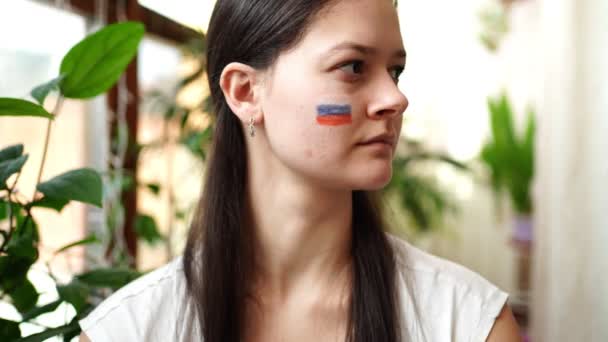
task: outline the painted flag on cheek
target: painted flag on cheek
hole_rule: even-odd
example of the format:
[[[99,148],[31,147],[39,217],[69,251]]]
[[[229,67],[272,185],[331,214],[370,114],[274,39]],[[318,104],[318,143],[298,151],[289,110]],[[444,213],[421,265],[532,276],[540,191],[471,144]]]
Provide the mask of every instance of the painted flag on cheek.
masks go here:
[[[348,124],[352,123],[351,106],[349,105],[318,105],[317,108],[317,115],[316,119],[319,124],[323,125],[334,126]]]

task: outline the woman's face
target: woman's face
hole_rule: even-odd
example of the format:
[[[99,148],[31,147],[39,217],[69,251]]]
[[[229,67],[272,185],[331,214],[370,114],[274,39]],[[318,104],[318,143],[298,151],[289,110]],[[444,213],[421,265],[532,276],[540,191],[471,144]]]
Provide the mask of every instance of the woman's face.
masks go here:
[[[264,127],[270,148],[277,159],[289,169],[327,187],[357,190],[369,190],[381,188],[390,180],[392,173],[392,162],[396,142],[400,134],[403,113],[408,105],[407,99],[397,87],[397,78],[405,64],[405,55],[396,12],[391,0],[342,0],[322,11],[311,25],[302,41],[292,49],[281,54],[265,78],[261,103],[264,119]],[[391,143],[362,144],[370,139],[383,134],[387,135]]]

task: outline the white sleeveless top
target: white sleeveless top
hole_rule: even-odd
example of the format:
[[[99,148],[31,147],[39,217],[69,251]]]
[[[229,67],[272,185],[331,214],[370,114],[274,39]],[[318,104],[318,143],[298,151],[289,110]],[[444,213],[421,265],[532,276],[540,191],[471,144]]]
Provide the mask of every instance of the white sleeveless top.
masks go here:
[[[426,342],[480,342],[485,341],[496,319],[506,302],[508,295],[474,272],[454,263],[429,254],[388,233],[390,240],[395,249],[397,260],[400,303],[403,322],[403,341]],[[162,342],[177,341],[182,342],[203,341],[193,314],[193,307],[185,304],[185,282],[181,256],[168,264],[137,279],[116,292],[104,301],[85,318],[79,322],[82,329],[93,342],[120,341],[157,341]]]

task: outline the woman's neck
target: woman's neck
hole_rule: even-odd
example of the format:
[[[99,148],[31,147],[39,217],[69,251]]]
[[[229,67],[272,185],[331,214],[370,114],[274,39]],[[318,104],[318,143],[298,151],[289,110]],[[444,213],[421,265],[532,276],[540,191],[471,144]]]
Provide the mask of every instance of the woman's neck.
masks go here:
[[[349,279],[351,260],[352,222],[352,192],[322,192],[305,185],[300,186],[295,182],[283,182],[279,179],[266,180],[254,179],[250,182],[249,201],[249,216],[253,223],[255,266],[255,292],[264,293],[268,300],[283,303],[302,296],[310,297],[311,301],[334,291],[336,287],[343,287],[344,281]]]

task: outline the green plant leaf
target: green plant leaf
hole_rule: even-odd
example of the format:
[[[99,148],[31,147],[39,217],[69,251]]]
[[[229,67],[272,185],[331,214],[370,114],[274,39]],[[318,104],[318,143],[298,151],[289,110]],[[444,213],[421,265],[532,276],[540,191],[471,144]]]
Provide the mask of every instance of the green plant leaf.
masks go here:
[[[16,204],[15,209],[15,216],[17,220],[17,229],[15,232],[16,235],[31,235],[36,243],[39,241],[38,226],[33,216],[29,215],[20,204]]]
[[[182,221],[186,219],[187,212],[180,210],[176,210],[175,213],[175,218]]]
[[[158,195],[160,191],[160,184],[156,183],[148,183],[150,184],[146,184],[146,186],[154,195]]]
[[[20,312],[26,312],[33,309],[38,299],[38,293],[31,283],[27,278],[28,271],[35,260],[15,256],[8,254],[0,257],[0,282],[0,289],[10,297],[15,308]]]
[[[6,161],[11,159],[15,159],[19,157],[23,154],[23,144],[18,144],[16,145],[12,145],[1,150],[0,151],[0,162]]]
[[[77,315],[70,323],[71,326],[72,324],[74,328],[65,332],[62,334],[63,338],[63,342],[71,342],[73,338],[79,335],[81,331],[81,329],[78,323],[78,321],[82,318]]]
[[[21,332],[19,328],[19,322],[10,321],[0,318],[0,338],[3,341],[13,341],[19,339],[21,336]]]
[[[202,106],[203,111],[207,113],[212,113],[213,111],[213,101],[211,96],[207,96],[203,101]]]
[[[10,265],[10,257],[6,255],[2,255],[4,256],[0,256],[0,274],[5,274],[7,271]],[[0,280],[0,284],[2,283]]]
[[[18,172],[20,172],[23,166],[28,158],[27,154],[14,159],[7,160],[0,163],[0,190],[8,189],[6,182],[10,176]]]
[[[87,237],[83,239],[73,242],[62,247],[55,252],[55,254],[61,253],[62,252],[73,247],[81,245],[93,244],[94,243],[100,242],[100,240],[93,234],[92,234]]]
[[[12,98],[0,98],[0,116],[28,116],[41,117],[51,119],[53,119],[53,115],[49,113],[41,106],[37,104],[24,100]]]
[[[62,326],[45,330],[39,333],[35,334],[19,339],[13,342],[40,342],[45,341],[50,338],[58,335],[67,334],[73,332],[76,328],[76,330],[80,329],[76,321],[72,323]]]
[[[80,281],[92,287],[101,287],[117,289],[125,285],[138,277],[142,274],[132,269],[108,268],[101,268],[99,269],[93,270],[80,275],[76,278]]]
[[[171,120],[179,111],[176,105],[172,104],[166,108],[166,109],[164,113],[164,119],[167,120]]]
[[[8,202],[2,199],[0,199],[0,221],[4,220],[4,219],[8,218]]]
[[[0,257],[0,273],[2,276],[0,279],[0,288],[4,292],[10,292],[27,280],[27,273],[34,261],[24,258],[22,258],[11,255],[5,255]]]
[[[139,215],[136,217],[135,228],[137,235],[148,243],[152,245],[156,244],[157,242],[162,241],[163,237],[159,233],[157,225],[154,218],[150,216],[146,215]]]
[[[531,109],[528,114],[528,121],[524,135],[521,139],[517,137],[513,128],[513,111],[505,93],[496,98],[488,98],[488,105],[492,135],[492,139],[484,145],[480,157],[492,173],[492,185],[497,204],[500,204],[502,190],[507,190],[510,197],[511,203],[516,212],[520,213],[529,214],[532,210],[531,190],[530,188],[534,173],[534,116]]]
[[[513,127],[513,114],[507,98],[505,94],[502,94],[501,96],[495,99],[491,98],[488,99],[488,107],[490,115],[490,121],[493,141],[495,146],[498,150],[500,156],[505,158],[504,163],[512,163],[512,153],[513,149],[516,144],[516,140]]]
[[[64,301],[60,299],[57,300],[52,302],[44,305],[42,306],[36,307],[31,310],[22,314],[22,321],[28,321],[41,315],[47,313],[55,311],[59,305]]]
[[[197,69],[196,71],[185,77],[179,81],[177,87],[181,89],[182,88],[202,77],[206,70],[206,65],[202,62]]]
[[[23,258],[34,261],[37,259],[38,255],[36,245],[32,236],[23,235],[25,236],[12,236],[7,246],[7,253],[14,256]]]
[[[50,199],[57,200],[72,200],[90,204],[100,207],[102,206],[102,181],[100,176],[97,171],[87,168],[80,169],[69,171],[50,180],[42,183],[37,186],[37,190],[41,192]]]
[[[17,257],[24,258],[33,262],[38,258],[37,244],[39,240],[38,229],[36,224],[31,217],[25,218],[17,217],[18,226],[7,245],[7,254]]]
[[[192,111],[188,109],[184,109],[180,119],[180,127],[183,131],[184,130],[186,126]]]
[[[9,292],[9,296],[10,296],[16,309],[20,312],[28,312],[34,308],[38,299],[39,295],[38,293],[30,281],[26,279],[23,283],[16,287],[13,291]]]
[[[436,153],[422,152],[420,153],[413,153],[404,158],[399,158],[401,165],[395,164],[395,166],[403,167],[408,166],[411,162],[418,161],[429,161],[442,162],[450,165],[457,169],[464,171],[471,171],[469,167],[465,164],[452,158],[445,154],[441,153]]]
[[[42,106],[48,94],[52,91],[58,89],[60,84],[66,76],[62,75],[49,81],[34,88],[30,93],[33,98]]]
[[[431,229],[430,223],[431,219],[431,215],[424,207],[423,202],[424,200],[421,194],[419,183],[423,183],[415,177],[410,175],[411,176],[406,177],[401,185],[400,193],[400,200],[402,208],[404,209],[415,223],[418,230],[423,232]]]
[[[61,212],[65,206],[69,203],[69,200],[65,199],[52,198],[45,196],[43,198],[30,203],[28,207],[36,207],[52,209],[56,210],[57,212]]]
[[[60,86],[61,92],[65,97],[82,99],[96,96],[106,91],[117,82],[119,78],[135,55],[139,44],[144,35],[145,31],[143,24],[134,22],[123,22],[109,25],[87,37],[72,48],[63,59],[60,68],[60,74],[67,74]]]
[[[212,138],[213,134],[213,126],[209,126],[201,131],[193,131],[186,134],[180,139],[180,143],[184,145],[196,156],[204,160],[206,154],[204,148],[204,146],[210,142]]]
[[[61,285],[57,286],[57,290],[61,299],[73,305],[77,313],[80,313],[85,306],[90,292],[90,288],[84,283],[76,279],[66,285]]]
[[[534,174],[534,151],[535,145],[534,145],[536,126],[535,117],[535,113],[530,109],[527,115],[527,122],[523,139],[522,143],[520,144],[521,150],[520,152],[522,157],[521,159],[522,163],[520,166],[522,170],[523,176],[527,178],[532,179]]]
[[[123,174],[121,180],[121,190],[126,191],[127,191],[133,188],[135,184],[135,179],[134,181],[133,176],[127,174]]]

